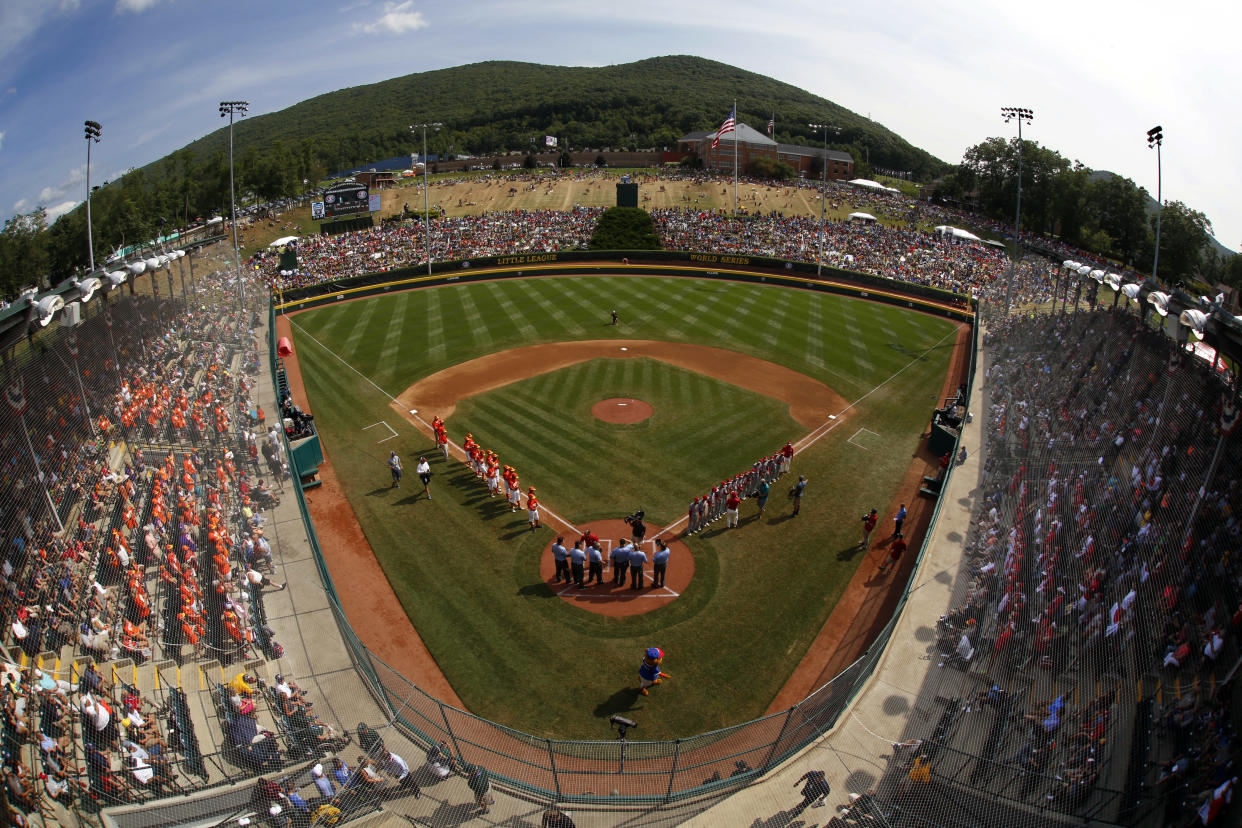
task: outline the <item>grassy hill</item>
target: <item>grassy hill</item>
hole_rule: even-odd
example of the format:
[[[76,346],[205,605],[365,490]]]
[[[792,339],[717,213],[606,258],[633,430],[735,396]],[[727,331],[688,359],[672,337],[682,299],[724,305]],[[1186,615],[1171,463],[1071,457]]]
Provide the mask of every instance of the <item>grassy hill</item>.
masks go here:
[[[411,152],[416,146],[410,123],[443,122],[445,128],[429,136],[431,153],[484,154],[523,150],[553,134],[564,148],[670,147],[686,132],[717,128],[736,99],[739,119],[762,130],[774,114],[778,142],[820,146],[807,122],[828,122],[840,128],[830,147],[848,151],[859,161],[868,155],[875,166],[913,171],[918,180],[932,180],[947,169],[947,165],[875,122],[790,84],[721,63],[690,56],[670,56],[599,68],[567,67],[496,61],[420,73],[321,95],[278,112],[239,119],[234,128],[237,187],[243,202],[251,192],[264,201],[304,192],[303,181],[319,182],[328,172]],[[223,127],[100,188],[93,198],[95,259],[104,259],[113,248],[155,235],[160,217],[171,227],[185,226],[196,217],[225,213],[229,202],[228,127]],[[39,239],[40,256],[19,258],[29,264],[0,279],[0,293],[13,293],[19,285],[47,274],[67,274],[84,265],[85,208],[67,212]]]
[[[410,75],[324,94],[274,113],[243,120],[234,127],[238,153],[263,152],[278,141],[287,147],[306,147],[317,161],[330,170],[410,152],[415,146],[407,125],[431,120],[445,123],[432,151],[478,154],[524,149],[550,133],[572,147],[669,146],[685,132],[715,128],[737,99],[739,119],[761,129],[775,112],[777,141],[819,144],[806,122],[827,120],[842,129],[834,146],[863,156],[862,147],[868,145],[874,165],[912,170],[925,179],[941,171],[945,164],[889,130],[830,101],[783,82],[725,64],[691,56],[669,56],[598,68],[553,66],[509,61],[492,61]],[[197,159],[207,158],[227,148],[227,128],[222,128],[186,146]],[[158,161],[146,169],[153,174],[161,167]]]

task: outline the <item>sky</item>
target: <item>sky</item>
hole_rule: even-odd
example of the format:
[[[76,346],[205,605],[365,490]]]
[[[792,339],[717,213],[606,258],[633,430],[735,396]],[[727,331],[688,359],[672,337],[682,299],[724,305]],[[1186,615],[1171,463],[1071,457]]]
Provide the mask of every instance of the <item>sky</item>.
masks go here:
[[[1145,139],[1148,128],[1163,125],[1163,196],[1202,211],[1212,220],[1217,238],[1233,251],[1242,246],[1237,144],[1242,132],[1236,38],[1242,5],[1203,0],[1175,3],[1048,0],[1037,5],[978,0],[838,2],[819,0],[587,3],[576,0],[338,0],[0,0],[0,221],[42,205],[54,219],[86,197],[84,120],[103,124],[102,140],[91,147],[91,183],[99,183],[161,157],[220,126],[219,101],[248,99],[252,116],[277,111],[318,94],[416,72],[500,59],[575,66],[600,66],[671,54],[689,54],[721,61],[801,87],[879,122],[945,161],[959,163],[966,148],[992,136],[1013,137],[1017,127],[1001,121],[1001,106],[1026,107],[1035,113],[1022,135],[1095,169],[1112,170],[1157,193],[1157,158]]]

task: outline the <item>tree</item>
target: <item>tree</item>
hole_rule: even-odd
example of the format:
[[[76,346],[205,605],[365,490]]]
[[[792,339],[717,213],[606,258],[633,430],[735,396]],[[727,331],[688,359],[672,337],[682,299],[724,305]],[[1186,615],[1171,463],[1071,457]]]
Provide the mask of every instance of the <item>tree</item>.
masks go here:
[[[569,152],[567,150],[561,152],[558,158],[558,166],[562,168],[567,168],[572,167],[572,159]]]
[[[1213,228],[1204,213],[1191,209],[1181,201],[1170,201],[1164,206],[1160,219],[1161,224],[1159,273],[1168,283],[1183,278],[1194,278],[1199,268]],[[1154,234],[1157,219],[1154,214],[1151,218],[1151,225]]]
[[[1109,174],[1103,174],[1087,186],[1087,207],[1094,216],[1097,226],[1112,239],[1111,251],[1117,259],[1132,266],[1140,252],[1147,243],[1148,194],[1145,189],[1138,187],[1131,179]]]
[[[793,178],[795,174],[792,166],[784,162],[774,159],[760,156],[752,159],[747,166],[747,174],[752,177],[769,179],[784,180]]]
[[[537,157],[532,153],[527,153],[523,160],[523,168],[530,170],[537,168]]]
[[[659,250],[661,246],[650,215],[643,209],[630,207],[611,207],[601,215],[589,245],[591,250]]]
[[[6,221],[0,235],[0,296],[10,300],[22,289],[29,287],[45,287],[44,280],[48,266],[46,212],[40,207],[30,213],[16,215]]]
[[[607,167],[607,160],[604,155],[601,154],[596,157],[595,164],[598,167]]]
[[[1227,258],[1223,266],[1220,280],[1236,290],[1242,289],[1242,253],[1235,253]]]

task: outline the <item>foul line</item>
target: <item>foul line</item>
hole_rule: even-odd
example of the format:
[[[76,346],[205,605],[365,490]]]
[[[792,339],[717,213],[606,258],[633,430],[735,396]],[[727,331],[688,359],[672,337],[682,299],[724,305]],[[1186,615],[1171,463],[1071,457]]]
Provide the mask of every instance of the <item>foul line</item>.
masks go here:
[[[841,410],[796,443],[794,447],[795,455],[807,449],[820,439],[832,431],[843,422],[843,415],[885,386],[910,367],[923,358],[950,336],[956,336],[960,329],[961,322],[948,333],[872,389]],[[653,537],[672,532],[688,522],[688,515],[683,514],[678,520],[660,530]]]
[[[573,597],[578,596],[596,599],[603,598],[612,599],[653,598],[677,597],[681,594],[666,587],[660,587],[661,592],[644,591],[637,594],[630,593],[620,594],[602,594],[586,592],[575,588],[568,588],[555,594],[559,597]]]
[[[961,327],[961,322],[948,333],[883,381],[841,410],[800,440],[794,445],[795,455],[804,451],[843,422],[843,416],[877,391],[884,387],[914,364],[923,358],[950,336],[956,336]],[[346,361],[341,356],[321,342],[293,319],[288,318],[290,325],[296,328],[394,403],[399,401]],[[688,522],[688,515],[683,514],[679,519],[654,534],[652,538],[671,532]],[[580,531],[571,523],[546,507],[542,507],[547,514],[575,533]],[[464,459],[466,455],[461,447],[450,440],[448,445]],[[430,431],[430,424],[418,415],[411,413],[409,414]]]
[[[360,377],[393,403],[400,404],[398,399],[389,393],[345,360],[338,354],[320,341],[290,317],[289,322],[292,327],[296,328],[344,365]],[[580,531],[574,525],[545,506],[540,504],[541,510],[568,528],[571,532],[576,533]],[[466,454],[463,448],[451,440],[447,443],[453,451],[459,455],[459,459],[465,461]],[[433,431],[430,424],[419,415],[407,410],[408,414],[420,423],[429,431]]]

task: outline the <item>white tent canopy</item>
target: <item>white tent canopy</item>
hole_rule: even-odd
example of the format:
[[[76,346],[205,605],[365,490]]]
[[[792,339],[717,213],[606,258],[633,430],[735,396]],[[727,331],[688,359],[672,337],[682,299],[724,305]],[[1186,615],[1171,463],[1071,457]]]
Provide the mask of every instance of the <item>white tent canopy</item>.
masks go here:
[[[849,180],[848,183],[853,186],[878,192],[882,192],[894,194],[898,194],[901,192],[895,188],[887,187],[873,180],[865,179],[859,179]]]
[[[299,240],[299,236],[285,236],[277,239],[268,245],[271,248],[276,248],[284,246]]]
[[[966,230],[946,225],[941,225],[934,228],[935,232],[940,235],[951,235],[959,239],[981,241],[980,237]]]
[[[873,223],[878,220],[873,215],[863,212],[853,212],[847,217],[852,221],[861,221],[865,223]]]

